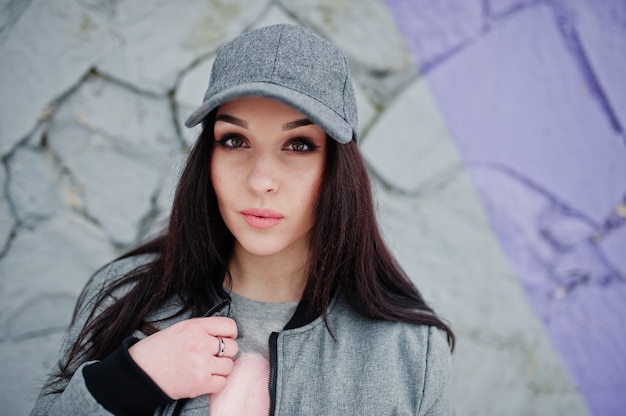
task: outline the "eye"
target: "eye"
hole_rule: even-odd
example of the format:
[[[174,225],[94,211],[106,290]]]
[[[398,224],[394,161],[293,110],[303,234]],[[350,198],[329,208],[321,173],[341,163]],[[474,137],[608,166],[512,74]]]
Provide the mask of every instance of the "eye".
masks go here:
[[[218,140],[217,141],[218,144],[224,147],[229,148],[238,148],[245,147],[246,142],[245,141],[241,136],[235,135],[225,135],[225,136]]]
[[[302,138],[298,138],[290,141],[285,148],[292,151],[302,153],[311,152],[320,147],[315,145],[308,140]]]

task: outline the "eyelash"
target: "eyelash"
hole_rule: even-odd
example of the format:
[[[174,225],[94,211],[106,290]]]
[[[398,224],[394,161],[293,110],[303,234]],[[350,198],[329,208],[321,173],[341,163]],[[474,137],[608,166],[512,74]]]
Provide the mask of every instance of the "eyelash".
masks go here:
[[[289,149],[292,151],[299,153],[309,153],[313,152],[320,147],[316,145],[311,142],[311,141],[304,138],[297,138],[289,141],[287,145],[292,147],[296,144],[300,144],[306,146],[307,148],[308,149],[299,150]]]
[[[239,148],[244,147],[245,143],[245,140],[241,137],[237,135],[231,134],[227,134],[220,139],[215,141],[219,144],[219,145],[225,148],[230,149],[235,149]],[[229,141],[232,142],[232,140],[239,140],[243,143],[239,146],[233,146],[232,143],[228,144]]]
[[[319,148],[319,146],[314,144],[309,140],[304,138],[296,138],[288,141],[287,145],[285,146],[286,150],[301,154],[313,152]],[[217,144],[227,149],[233,150],[246,147],[246,140],[238,135],[231,134],[227,134],[215,142],[218,143]],[[293,149],[293,145],[297,145],[300,144],[306,147],[306,149],[298,150]],[[233,140],[241,140],[241,145],[237,146],[233,146],[232,143]],[[289,147],[292,147],[290,150]]]

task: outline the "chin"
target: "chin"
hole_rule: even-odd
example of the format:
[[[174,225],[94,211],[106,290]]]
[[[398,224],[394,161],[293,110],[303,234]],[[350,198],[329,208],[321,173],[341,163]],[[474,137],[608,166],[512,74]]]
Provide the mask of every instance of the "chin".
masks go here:
[[[282,245],[277,245],[269,243],[266,241],[260,241],[262,242],[244,243],[245,244],[240,243],[241,248],[246,252],[253,255],[258,256],[271,256],[280,253],[286,249],[286,247]]]
[[[308,252],[308,240],[305,235],[301,236],[291,235],[287,236],[282,233],[271,233],[253,234],[245,233],[235,237],[238,245],[247,253],[258,256],[270,256],[282,253],[289,252],[293,254]]]

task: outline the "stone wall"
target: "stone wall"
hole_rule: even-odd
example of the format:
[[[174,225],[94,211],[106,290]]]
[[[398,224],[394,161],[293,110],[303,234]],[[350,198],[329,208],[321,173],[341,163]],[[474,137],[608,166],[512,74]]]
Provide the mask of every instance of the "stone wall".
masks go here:
[[[454,358],[454,397],[458,415],[498,414],[517,415],[616,415],[624,412],[626,330],[622,319],[626,289],[626,139],[623,128],[626,118],[626,3],[622,0],[526,0],[386,0],[216,0],[206,1],[6,0],[0,4],[0,278],[0,405],[6,414],[27,415],[47,370],[52,366],[77,296],[86,280],[99,266],[161,229],[167,217],[173,189],[184,156],[199,131],[185,129],[181,122],[202,99],[215,50],[226,40],[250,28],[285,22],[307,26],[336,43],[348,56],[355,79],[362,136],[361,148],[373,179],[383,231],[393,251],[430,303],[451,323],[459,338]]]

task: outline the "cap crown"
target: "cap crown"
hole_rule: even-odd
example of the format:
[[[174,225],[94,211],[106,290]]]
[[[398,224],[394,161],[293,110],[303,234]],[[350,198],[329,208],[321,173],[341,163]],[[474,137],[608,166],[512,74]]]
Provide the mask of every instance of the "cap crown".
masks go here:
[[[325,129],[334,138],[343,143],[357,137],[357,111],[348,63],[344,55],[336,46],[317,35],[301,27],[283,24],[265,27],[243,34],[226,44],[219,51],[214,62],[208,89],[204,98],[205,106],[197,110],[190,118],[187,124],[202,121],[197,119],[199,110],[204,118],[212,108],[230,99],[247,95],[258,95],[279,99],[299,110]]]

